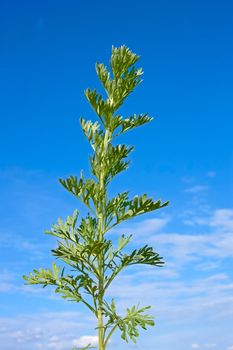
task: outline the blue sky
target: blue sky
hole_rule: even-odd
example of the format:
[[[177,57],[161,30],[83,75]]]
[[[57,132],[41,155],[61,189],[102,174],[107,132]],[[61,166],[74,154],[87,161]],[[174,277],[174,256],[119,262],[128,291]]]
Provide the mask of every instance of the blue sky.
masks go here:
[[[233,224],[232,177],[233,173],[232,114],[233,4],[229,1],[123,1],[14,1],[0,2],[1,101],[0,105],[1,127],[0,147],[1,151],[0,164],[1,217],[0,240],[1,253],[0,264],[0,340],[4,350],[28,350],[67,350],[73,345],[82,346],[91,339],[95,343],[94,319],[80,304],[75,305],[59,299],[52,291],[23,285],[22,275],[37,267],[49,267],[52,261],[50,250],[57,242],[42,232],[60,217],[66,218],[76,207],[82,212],[81,204],[62,189],[56,179],[72,174],[77,176],[82,168],[88,174],[88,155],[91,151],[79,127],[78,117],[95,118],[83,94],[85,87],[100,87],[95,74],[94,65],[96,61],[108,63],[112,45],[117,46],[124,44],[141,56],[140,63],[145,73],[143,82],[129,98],[121,112],[125,115],[147,112],[156,117],[151,124],[127,134],[121,141],[135,146],[130,169],[114,181],[110,191],[130,190],[132,195],[145,193],[171,202],[169,207],[123,225],[112,234],[113,240],[120,233],[134,233],[134,245],[150,244],[164,257],[166,264],[163,269],[157,270],[143,268],[125,271],[112,286],[108,296],[116,295],[119,310],[139,301],[143,304],[152,306],[152,311],[156,316],[156,327],[141,333],[137,347],[123,344],[117,336],[112,339],[110,348],[134,349],[185,350],[233,350],[232,324],[233,320]]]

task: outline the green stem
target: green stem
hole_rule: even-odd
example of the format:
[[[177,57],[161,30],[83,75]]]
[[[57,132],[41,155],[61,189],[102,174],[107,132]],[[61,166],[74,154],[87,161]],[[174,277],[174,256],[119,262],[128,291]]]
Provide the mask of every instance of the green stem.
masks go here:
[[[98,261],[98,270],[99,274],[98,283],[98,291],[99,289],[98,298],[98,309],[97,313],[98,317],[98,344],[99,350],[104,350],[104,339],[103,316],[103,308],[104,286],[104,269],[103,260],[103,256],[102,252],[99,256]],[[101,203],[100,210],[98,214],[99,222],[99,242],[103,242],[103,236],[105,229],[105,216],[104,218],[106,204],[106,200],[105,196],[104,196]],[[109,130],[106,130],[104,139],[103,162],[104,165],[104,157],[107,150],[107,148],[109,140]],[[100,192],[105,189],[104,186],[104,170],[103,168],[99,178]]]
[[[117,323],[111,330],[107,336],[104,343],[104,349],[105,349],[109,340],[113,333],[116,329],[117,327]]]
[[[103,282],[104,278],[103,263],[103,254],[100,254],[98,258],[98,274],[99,272],[98,287],[99,292],[98,295],[98,309],[97,313],[98,317],[98,336],[99,350],[104,350],[104,344],[103,323],[103,316],[102,312],[103,296]],[[99,213],[99,241],[102,242],[103,240],[103,228],[104,224],[103,219],[103,213]],[[102,190],[103,184],[103,176],[101,176],[100,181],[100,187]]]
[[[98,302],[98,309],[97,313],[98,319],[98,340],[99,350],[104,350],[104,344],[103,325],[103,316],[102,312],[103,296],[103,270],[102,255],[101,253],[99,260],[98,258],[99,277],[98,285],[99,289]],[[100,219],[100,225],[102,225],[102,219]],[[102,235],[100,235],[101,240],[102,239]]]
[[[114,279],[120,272],[124,267],[125,266],[121,266],[116,272],[111,275],[104,287],[104,290],[106,290]]]
[[[96,315],[97,317],[97,311],[87,302],[83,299],[81,301]]]

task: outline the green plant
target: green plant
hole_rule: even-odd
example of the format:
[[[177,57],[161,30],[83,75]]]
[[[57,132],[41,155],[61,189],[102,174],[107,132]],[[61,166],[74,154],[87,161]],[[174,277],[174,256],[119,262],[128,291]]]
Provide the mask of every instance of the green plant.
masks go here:
[[[122,270],[128,266],[142,264],[157,266],[162,266],[163,262],[159,254],[147,245],[128,253],[122,253],[132,237],[123,235],[119,238],[118,247],[114,247],[113,242],[106,237],[107,232],[121,223],[142,214],[156,210],[166,206],[169,202],[154,201],[145,194],[129,199],[129,192],[120,193],[113,198],[108,198],[107,187],[115,176],[128,168],[129,162],[127,158],[133,148],[122,144],[113,145],[112,141],[126,132],[147,123],[153,119],[146,114],[134,115],[127,118],[120,116],[117,111],[127,97],[141,81],[142,69],[135,68],[134,64],[138,61],[139,57],[124,46],[117,48],[113,47],[110,63],[112,75],[103,64],[96,64],[96,71],[107,95],[106,100],[95,90],[86,89],[85,94],[87,99],[102,122],[80,119],[82,129],[94,152],[90,158],[91,178],[85,179],[82,171],[79,178],[72,176],[66,179],[59,180],[64,188],[78,198],[88,209],[88,215],[80,219],[78,224],[78,214],[77,210],[64,221],[58,218],[58,223],[52,226],[51,230],[45,233],[58,237],[58,247],[52,251],[53,255],[71,267],[75,274],[65,273],[65,268],[58,267],[54,262],[51,269],[43,269],[35,270],[27,276],[23,276],[27,284],[40,284],[44,286],[52,285],[56,287],[55,292],[60,293],[62,297],[72,301],[82,302],[91,310],[98,320],[98,350],[105,350],[109,340],[116,328],[121,332],[121,338],[128,342],[129,338],[135,342],[139,334],[138,329],[154,325],[153,317],[144,313],[150,306],[141,308],[137,305],[127,309],[125,316],[120,316],[117,311],[114,299],[107,301],[106,292],[111,283]],[[90,348],[89,344],[85,349]]]

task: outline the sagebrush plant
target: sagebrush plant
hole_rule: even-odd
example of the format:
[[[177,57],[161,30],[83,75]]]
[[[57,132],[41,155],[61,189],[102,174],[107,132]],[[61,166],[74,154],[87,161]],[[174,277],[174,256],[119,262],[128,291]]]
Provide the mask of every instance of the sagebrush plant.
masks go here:
[[[163,266],[162,258],[151,246],[146,245],[139,249],[135,249],[130,253],[122,252],[133,236],[121,235],[116,247],[106,234],[119,224],[142,214],[148,213],[166,206],[169,202],[154,201],[145,194],[129,199],[129,192],[118,193],[114,198],[109,198],[107,190],[110,183],[116,175],[127,169],[129,165],[128,156],[134,147],[121,144],[113,145],[113,140],[124,133],[149,122],[154,119],[146,114],[133,115],[126,118],[116,112],[131,92],[140,84],[143,72],[141,68],[137,69],[134,64],[140,59],[125,46],[113,47],[110,62],[111,74],[103,64],[96,63],[96,71],[99,78],[107,95],[105,99],[95,88],[92,92],[89,88],[85,91],[85,96],[96,113],[100,121],[93,121],[80,118],[81,127],[93,150],[90,160],[91,177],[86,179],[81,171],[80,177],[71,176],[66,179],[59,179],[62,186],[82,202],[87,208],[88,213],[86,217],[79,219],[77,210],[64,221],[58,218],[58,223],[53,225],[50,231],[45,233],[58,237],[58,247],[52,250],[52,254],[73,269],[67,273],[64,266],[58,266],[54,261],[50,270],[42,268],[35,270],[27,276],[23,276],[27,284],[40,284],[44,287],[51,285],[56,287],[55,292],[60,293],[62,297],[72,301],[84,303],[97,318],[98,326],[98,350],[105,350],[110,339],[116,329],[120,330],[121,336],[127,343],[130,338],[134,343],[139,334],[138,329],[154,325],[153,317],[144,313],[150,306],[142,307],[138,305],[126,309],[126,314],[122,317],[117,311],[114,299],[109,300],[106,294],[108,287],[120,272],[128,266],[140,264],[158,266]],[[90,348],[92,344],[88,344],[84,349]]]

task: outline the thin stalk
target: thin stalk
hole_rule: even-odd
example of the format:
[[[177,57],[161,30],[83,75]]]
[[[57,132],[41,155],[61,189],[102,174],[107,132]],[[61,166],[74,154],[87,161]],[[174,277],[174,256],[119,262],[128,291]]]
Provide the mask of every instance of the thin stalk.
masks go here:
[[[103,264],[103,254],[100,254],[98,258],[98,271],[99,275],[98,282],[98,291],[99,289],[98,298],[98,309],[97,313],[98,319],[98,342],[99,350],[104,350],[104,344],[103,323],[102,307],[103,301],[103,281],[104,277]],[[102,211],[99,215],[99,241],[102,242],[103,238],[103,228],[104,224],[103,217],[103,213]],[[100,189],[102,190],[104,184],[103,181],[103,177],[101,173],[100,182]]]
[[[87,302],[82,298],[81,301],[94,313],[97,317],[97,311]]]
[[[103,303],[103,269],[102,254],[100,254],[100,256],[98,260],[99,278],[98,283],[99,294],[98,297],[98,308],[97,312],[98,320],[98,342],[99,350],[104,350],[104,344],[103,325],[102,305]],[[102,216],[100,216],[100,227],[102,227]],[[99,237],[102,241],[102,235],[101,232]]]
[[[118,274],[124,267],[125,266],[121,266],[116,272],[111,275],[104,287],[104,290],[106,290],[114,279]]]
[[[104,349],[105,349],[109,340],[113,333],[116,329],[117,327],[117,323],[111,330],[107,336],[104,343]]]
[[[99,274],[98,283],[98,288],[99,292],[98,299],[98,309],[97,313],[98,317],[98,344],[99,350],[104,350],[105,346],[104,345],[104,339],[103,316],[103,311],[102,307],[103,307],[104,285],[104,271],[103,258],[103,254],[102,252],[99,256],[98,261],[98,270]],[[103,236],[105,229],[105,219],[104,214],[105,216],[106,199],[104,195],[100,208],[101,209],[99,213],[98,212],[99,222],[99,242],[103,242]],[[103,159],[105,156],[109,140],[109,130],[107,129],[105,133],[104,142]],[[105,189],[104,182],[104,168],[100,175],[99,182],[100,188],[100,192]]]

